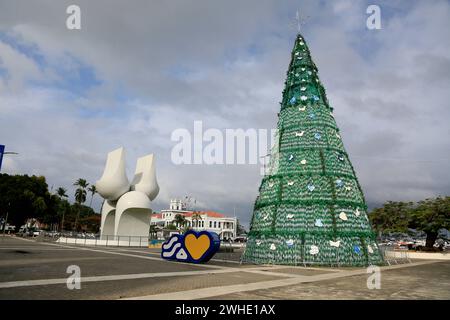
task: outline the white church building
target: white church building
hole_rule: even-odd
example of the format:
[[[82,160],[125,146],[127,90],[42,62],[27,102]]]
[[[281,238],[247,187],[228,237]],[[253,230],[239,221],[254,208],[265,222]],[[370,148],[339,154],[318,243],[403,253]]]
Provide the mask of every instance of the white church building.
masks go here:
[[[159,213],[152,214],[151,219],[151,225],[159,226],[164,228],[171,224],[177,225],[174,221],[177,215],[181,215],[185,217],[186,225],[197,231],[205,230],[214,232],[218,234],[221,240],[233,240],[236,238],[237,228],[237,217],[228,217],[220,213],[212,211],[198,211],[188,210],[185,203],[178,199],[171,199],[169,209],[163,210]]]

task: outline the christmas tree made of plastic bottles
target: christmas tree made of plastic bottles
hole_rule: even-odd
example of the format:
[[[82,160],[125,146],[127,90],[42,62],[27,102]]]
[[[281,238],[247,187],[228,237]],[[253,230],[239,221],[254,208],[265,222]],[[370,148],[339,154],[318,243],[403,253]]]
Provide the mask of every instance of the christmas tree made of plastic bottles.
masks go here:
[[[255,204],[246,248],[242,261],[251,263],[266,264],[352,266],[382,264],[383,259],[377,244],[367,216],[367,208],[362,190],[345,149],[323,86],[318,78],[318,70],[311,58],[310,51],[303,37],[299,34],[296,38],[287,75],[279,116],[277,138],[271,153],[269,168],[261,183]]]

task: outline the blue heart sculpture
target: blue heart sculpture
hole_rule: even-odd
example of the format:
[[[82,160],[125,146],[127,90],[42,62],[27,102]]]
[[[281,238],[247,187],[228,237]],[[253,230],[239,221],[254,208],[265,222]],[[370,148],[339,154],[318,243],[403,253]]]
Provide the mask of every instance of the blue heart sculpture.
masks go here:
[[[203,231],[198,232],[193,230],[189,230],[184,235],[176,234],[170,237],[162,246],[161,257],[168,260],[174,260],[182,262],[197,263],[203,263],[210,260],[220,248],[220,238],[215,232]]]

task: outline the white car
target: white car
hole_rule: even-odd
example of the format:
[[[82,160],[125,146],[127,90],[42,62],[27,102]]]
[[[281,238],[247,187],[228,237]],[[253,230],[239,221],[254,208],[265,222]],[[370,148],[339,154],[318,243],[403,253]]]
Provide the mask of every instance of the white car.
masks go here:
[[[37,230],[33,231],[33,236],[39,236],[41,232],[40,230]]]

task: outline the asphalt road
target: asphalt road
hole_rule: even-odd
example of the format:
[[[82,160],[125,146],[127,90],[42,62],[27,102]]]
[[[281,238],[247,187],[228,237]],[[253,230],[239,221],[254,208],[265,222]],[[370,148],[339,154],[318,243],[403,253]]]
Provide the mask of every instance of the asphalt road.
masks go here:
[[[219,253],[208,264],[198,265],[166,261],[159,258],[159,249],[87,247],[30,241],[8,236],[0,239],[0,299],[140,299],[315,299],[450,299],[450,262],[423,261],[413,264],[382,268],[382,285],[380,290],[368,290],[366,282],[368,276],[365,269],[337,269],[271,266],[239,265],[239,254]],[[69,266],[78,266],[81,273],[81,289],[70,290],[67,285],[67,278],[72,275],[66,272]]]

